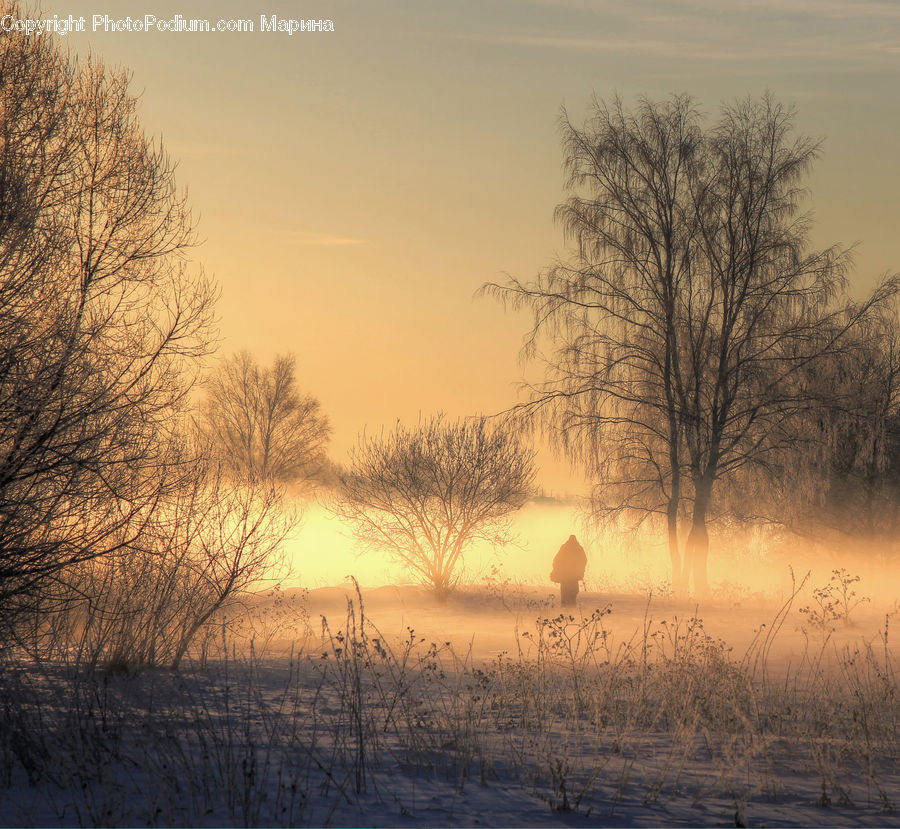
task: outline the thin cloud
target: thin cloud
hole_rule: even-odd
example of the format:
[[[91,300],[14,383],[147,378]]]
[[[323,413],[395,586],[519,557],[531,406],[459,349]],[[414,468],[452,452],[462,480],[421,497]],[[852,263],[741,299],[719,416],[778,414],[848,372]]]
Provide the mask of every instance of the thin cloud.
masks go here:
[[[177,158],[198,157],[202,158],[217,157],[221,158],[239,156],[239,148],[223,143],[168,143],[164,139],[163,143],[166,150]]]
[[[900,48],[896,41],[860,41],[856,43],[838,43],[822,36],[802,40],[792,39],[777,43],[754,44],[750,43],[739,45],[733,41],[710,48],[710,39],[673,39],[585,37],[562,34],[488,33],[462,36],[468,40],[503,46],[635,55],[730,64],[752,61],[812,61],[829,63],[856,64],[858,68],[868,68],[887,58],[892,61]]]
[[[763,13],[769,11],[775,12],[781,17],[788,16],[858,20],[868,17],[900,20],[900,7],[895,0],[817,0],[728,0],[727,6],[722,0],[692,0],[691,9],[698,18],[711,11],[720,16],[724,11],[730,12]],[[624,17],[621,0],[533,0],[534,5],[574,11],[612,13]],[[655,17],[673,20],[684,19],[689,15],[673,13],[673,4],[668,0],[636,0],[630,5],[634,13],[645,11],[645,20],[651,20]]]
[[[769,9],[781,15],[802,16],[807,18],[826,17],[834,19],[850,19],[857,21],[866,18],[900,19],[900,6],[893,0],[856,0],[850,3],[845,0],[732,0],[731,8],[751,12],[757,12]],[[707,0],[699,3],[712,10],[721,11],[722,6],[720,0]]]
[[[547,25],[476,31],[458,36],[495,46],[577,52],[688,61],[698,64],[716,63],[740,74],[743,64],[771,61],[824,72],[874,70],[896,66],[900,36],[900,4],[894,0],[773,0],[696,0],[689,3],[674,3],[669,0],[634,0],[626,5],[616,0],[531,0],[548,15],[551,8],[559,11]]]
[[[322,246],[326,247],[339,246],[349,246],[366,244],[368,240],[314,231],[288,230],[281,233],[287,243],[296,246]]]

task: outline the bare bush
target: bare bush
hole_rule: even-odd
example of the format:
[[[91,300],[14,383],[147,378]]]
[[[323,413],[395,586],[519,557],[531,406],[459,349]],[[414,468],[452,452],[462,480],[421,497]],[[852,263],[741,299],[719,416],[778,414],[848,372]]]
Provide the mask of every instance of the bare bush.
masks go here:
[[[508,516],[525,503],[533,487],[533,454],[512,431],[500,425],[491,425],[483,418],[450,423],[438,415],[413,427],[398,425],[394,431],[374,438],[363,436],[351,456],[348,470],[341,476],[340,490],[332,505],[332,510],[351,525],[360,543],[389,551],[425,584],[432,586],[439,598],[445,597],[459,579],[459,566],[468,547],[478,540],[497,545],[510,540]]]
[[[244,615],[239,606],[248,593],[278,579],[286,570],[281,544],[299,520],[298,512],[273,482],[250,479],[240,482],[224,474],[203,443],[181,442],[179,448],[170,450],[180,468],[190,467],[192,476],[182,475],[179,485],[161,494],[143,525],[140,538],[124,545],[116,552],[69,565],[62,577],[46,585],[17,615],[11,643],[38,660],[59,659],[77,665],[101,666],[131,672],[145,667],[166,664],[176,670],[194,643],[201,653],[212,628],[223,623],[228,616]]]

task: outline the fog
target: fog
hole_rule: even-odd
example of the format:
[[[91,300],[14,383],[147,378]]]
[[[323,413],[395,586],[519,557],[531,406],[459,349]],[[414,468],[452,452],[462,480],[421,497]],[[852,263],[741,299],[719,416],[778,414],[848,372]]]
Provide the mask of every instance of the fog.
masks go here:
[[[286,586],[322,587],[340,584],[346,576],[353,575],[361,585],[372,587],[408,583],[409,577],[405,570],[385,553],[371,550],[361,551],[346,527],[319,505],[310,505],[304,512],[302,526],[286,544],[291,574],[285,581]],[[492,565],[501,568],[501,577],[527,584],[549,583],[547,579],[552,558],[559,546],[571,533],[580,531],[581,521],[575,503],[554,501],[549,504],[531,501],[516,514],[513,521],[514,543],[496,550],[484,545],[475,545],[466,557],[462,581],[478,583],[491,576]]]
[[[546,588],[547,593],[559,590],[548,578],[553,556],[569,535],[575,532],[588,553],[583,590],[608,597],[653,595],[667,599],[671,590],[671,567],[662,530],[648,525],[638,528],[622,524],[599,529],[586,525],[584,513],[576,500],[534,499],[513,515],[512,528],[516,538],[510,545],[496,549],[476,544],[466,556],[459,586],[480,587],[505,584],[509,587]],[[843,568],[861,580],[853,586],[859,596],[869,597],[876,606],[895,610],[900,569],[888,550],[870,542],[813,543],[774,529],[753,527],[736,532],[712,529],[709,565],[711,592],[709,600],[718,605],[729,605],[784,601],[808,574],[806,595],[815,587],[827,584],[835,569]],[[301,525],[285,544],[288,573],[281,581],[283,588],[318,588],[346,586],[351,575],[365,588],[412,584],[409,573],[386,552],[361,549],[346,527],[319,504],[305,506]]]

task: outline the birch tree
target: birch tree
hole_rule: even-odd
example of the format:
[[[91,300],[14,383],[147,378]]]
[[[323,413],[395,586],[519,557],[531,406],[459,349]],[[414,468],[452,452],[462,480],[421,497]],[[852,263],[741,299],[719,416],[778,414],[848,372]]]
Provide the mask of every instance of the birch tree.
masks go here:
[[[716,511],[716,482],[752,467],[763,475],[790,451],[797,423],[815,405],[822,391],[807,381],[814,366],[840,352],[855,329],[897,291],[895,282],[887,279],[864,304],[853,305],[844,293],[848,256],[836,248],[810,250],[808,217],[801,212],[804,179],[819,152],[819,144],[794,133],[794,113],[767,96],[723,107],[718,121],[707,126],[688,97],[678,96],[663,103],[641,100],[632,113],[617,99],[610,106],[597,100],[584,127],[574,127],[565,113],[561,122],[570,196],[556,211],[571,246],[570,256],[547,269],[532,282],[512,281],[484,286],[508,305],[531,308],[535,321],[526,339],[525,356],[533,359],[549,343],[544,382],[533,387],[520,411],[540,417],[554,443],[593,478],[596,513],[622,511],[665,515],[674,586],[682,593],[691,582],[698,595],[707,592],[708,520]]]

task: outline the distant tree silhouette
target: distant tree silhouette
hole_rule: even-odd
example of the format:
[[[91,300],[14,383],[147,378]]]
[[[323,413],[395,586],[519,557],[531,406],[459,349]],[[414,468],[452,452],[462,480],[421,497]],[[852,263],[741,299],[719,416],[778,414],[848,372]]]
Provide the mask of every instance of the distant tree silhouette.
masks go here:
[[[319,401],[310,395],[301,393],[297,388],[294,355],[276,356],[271,367],[261,367],[249,352],[242,351],[224,360],[206,383],[207,396],[202,411],[201,425],[214,450],[232,472],[240,477],[254,476],[286,483],[309,482],[321,474],[326,462],[325,450],[332,430],[327,417],[322,414]]]
[[[124,549],[139,537],[160,498],[182,482],[185,471],[168,451],[170,423],[192,385],[195,359],[209,351],[214,287],[189,267],[184,252],[194,241],[190,213],[174,179],[174,166],[160,144],[142,133],[125,71],[109,71],[93,56],[77,63],[50,37],[29,37],[7,32],[0,41],[0,614],[8,613],[74,563]],[[0,0],[0,13],[25,14],[19,5]]]
[[[884,314],[874,315],[848,338],[842,351],[815,365],[808,382],[821,390],[819,405],[809,411],[795,443],[797,450],[784,458],[778,479],[782,483],[769,497],[764,514],[804,537],[827,542],[843,549],[860,546],[874,554],[897,556],[900,527],[900,327],[895,309],[886,309]]]
[[[641,100],[632,113],[617,99],[610,106],[598,101],[583,128],[574,127],[564,114],[562,124],[570,198],[556,209],[573,249],[570,259],[550,267],[533,282],[484,286],[508,304],[532,308],[535,320],[524,353],[534,358],[544,337],[557,349],[546,364],[546,379],[520,409],[540,415],[556,445],[585,467],[595,482],[594,505],[598,515],[621,510],[666,514],[675,589],[707,591],[708,517],[714,513],[715,482],[752,467],[764,473],[790,450],[798,422],[818,403],[819,391],[807,381],[813,365],[841,351],[852,331],[897,290],[888,280],[860,307],[841,297],[848,257],[838,249],[808,250],[809,220],[799,212],[802,180],[818,153],[818,144],[793,135],[793,113],[767,96],[724,107],[717,122],[707,128],[688,97],[679,96],[664,104]],[[679,524],[688,523],[683,555],[679,555]]]
[[[352,525],[358,540],[369,547],[383,549],[394,555],[414,576],[433,588],[439,599],[445,598],[459,580],[459,567],[469,546],[479,540],[496,545],[509,541],[509,515],[523,505],[534,488],[533,452],[524,446],[512,430],[481,418],[450,422],[438,415],[409,428],[400,424],[391,432],[377,437],[362,436],[343,475],[331,510]]]

